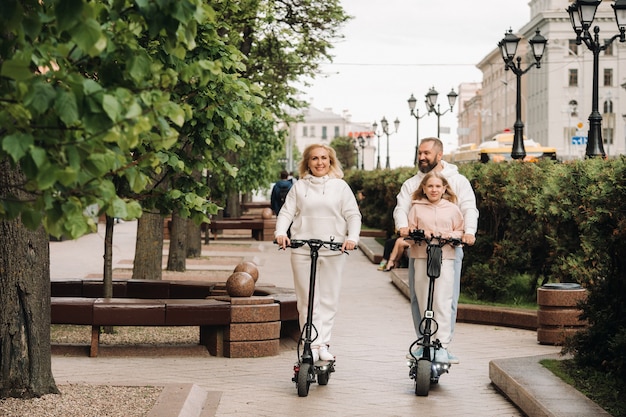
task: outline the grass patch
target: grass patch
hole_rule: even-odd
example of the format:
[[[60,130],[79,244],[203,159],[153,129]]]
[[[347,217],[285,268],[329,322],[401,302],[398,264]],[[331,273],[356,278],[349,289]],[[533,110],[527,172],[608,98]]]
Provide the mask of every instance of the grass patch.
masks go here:
[[[501,302],[488,302],[477,299],[467,294],[461,293],[459,299],[459,303],[466,304],[481,305],[496,306],[500,307],[519,308],[531,310],[537,310],[538,306],[537,306],[536,302],[526,301],[519,299],[513,300],[507,303]]]
[[[580,367],[571,359],[563,360],[545,359],[540,361],[543,366],[550,371],[593,401],[613,416],[626,416],[626,384],[614,375],[601,372],[591,368]]]

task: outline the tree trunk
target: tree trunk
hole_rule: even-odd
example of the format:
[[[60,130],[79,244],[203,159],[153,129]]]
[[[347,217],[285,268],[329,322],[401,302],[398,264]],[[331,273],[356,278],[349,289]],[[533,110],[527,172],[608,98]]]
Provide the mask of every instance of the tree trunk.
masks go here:
[[[170,237],[170,242],[168,254],[167,271],[175,271],[184,272],[186,269],[186,224],[187,220],[179,216],[178,213],[173,213],[172,217]]]
[[[163,249],[164,229],[164,217],[159,213],[143,212],[142,216],[138,219],[136,244],[132,279],[158,280],[162,280]]]
[[[202,245],[202,241],[201,230],[200,226],[190,220],[187,220],[187,226],[186,235],[187,239],[186,246],[186,258],[197,258],[201,256]]]
[[[233,192],[228,194],[227,201],[227,217],[234,218],[241,217],[241,205],[240,196],[238,192]]]
[[[50,326],[50,273],[49,238],[42,226],[35,231],[26,229],[19,218],[0,221],[0,291],[0,397],[30,398],[52,393],[59,393],[52,374],[51,365]],[[24,183],[24,178],[19,169],[14,168],[6,161],[0,161],[0,199],[11,198],[22,199],[28,197],[12,186]]]
[[[109,216],[105,216],[105,228],[104,251],[103,281],[104,297],[107,298],[113,298],[112,266],[112,259],[113,237],[114,223],[115,219]]]

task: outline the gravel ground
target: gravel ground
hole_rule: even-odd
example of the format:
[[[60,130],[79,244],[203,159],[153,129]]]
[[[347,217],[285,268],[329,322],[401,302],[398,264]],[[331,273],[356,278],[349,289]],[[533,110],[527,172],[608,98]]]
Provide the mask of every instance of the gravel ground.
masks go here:
[[[143,417],[147,415],[154,405],[163,388],[161,387],[96,386],[92,385],[58,385],[60,395],[50,394],[37,398],[27,400],[10,398],[6,399],[0,399],[0,416],[7,417],[68,417],[72,416],[89,417]]]
[[[153,407],[163,387],[145,386],[103,386],[71,384],[69,385],[57,385],[61,395],[51,394],[29,400],[9,398],[0,400],[0,417],[74,417],[145,417]],[[198,327],[114,327],[114,334],[101,334],[101,344],[123,345],[142,344],[198,344]],[[51,329],[51,340],[53,344],[81,344],[86,345],[90,344],[91,326],[53,325]]]

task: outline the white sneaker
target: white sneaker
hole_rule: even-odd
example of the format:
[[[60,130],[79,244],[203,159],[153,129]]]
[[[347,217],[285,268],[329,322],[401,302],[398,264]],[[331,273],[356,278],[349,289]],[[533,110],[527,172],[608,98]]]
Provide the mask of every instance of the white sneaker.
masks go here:
[[[436,351],[434,360],[435,362],[444,363],[449,363],[449,356],[447,351],[445,348],[441,348]]]
[[[312,347],[311,352],[312,350],[313,361],[314,363],[318,361],[320,357],[319,353],[319,349],[316,345],[316,347]]]
[[[328,350],[328,346],[326,345],[321,345],[319,349],[319,359],[321,360],[328,361],[335,360],[335,356],[331,354]]]
[[[448,350],[448,353],[449,363],[454,364],[458,364],[460,363],[460,359],[454,355],[450,352]]]

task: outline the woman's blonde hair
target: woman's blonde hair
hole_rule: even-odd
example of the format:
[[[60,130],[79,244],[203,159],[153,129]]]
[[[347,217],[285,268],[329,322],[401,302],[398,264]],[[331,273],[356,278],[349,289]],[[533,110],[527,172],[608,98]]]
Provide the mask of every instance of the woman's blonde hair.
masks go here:
[[[327,145],[323,144],[313,144],[306,147],[303,153],[302,158],[299,164],[299,177],[303,179],[306,174],[310,174],[308,164],[313,150],[318,148],[322,148],[328,152],[330,164],[329,177],[341,179],[344,175],[341,166],[341,164],[337,157],[336,152],[333,148]]]
[[[451,188],[446,178],[438,171],[432,170],[425,175],[422,180],[417,190],[413,194],[412,198],[415,200],[427,198],[427,196],[424,191],[426,184],[430,178],[437,178],[441,180],[445,190],[441,197],[453,203],[457,203],[457,196]]]

